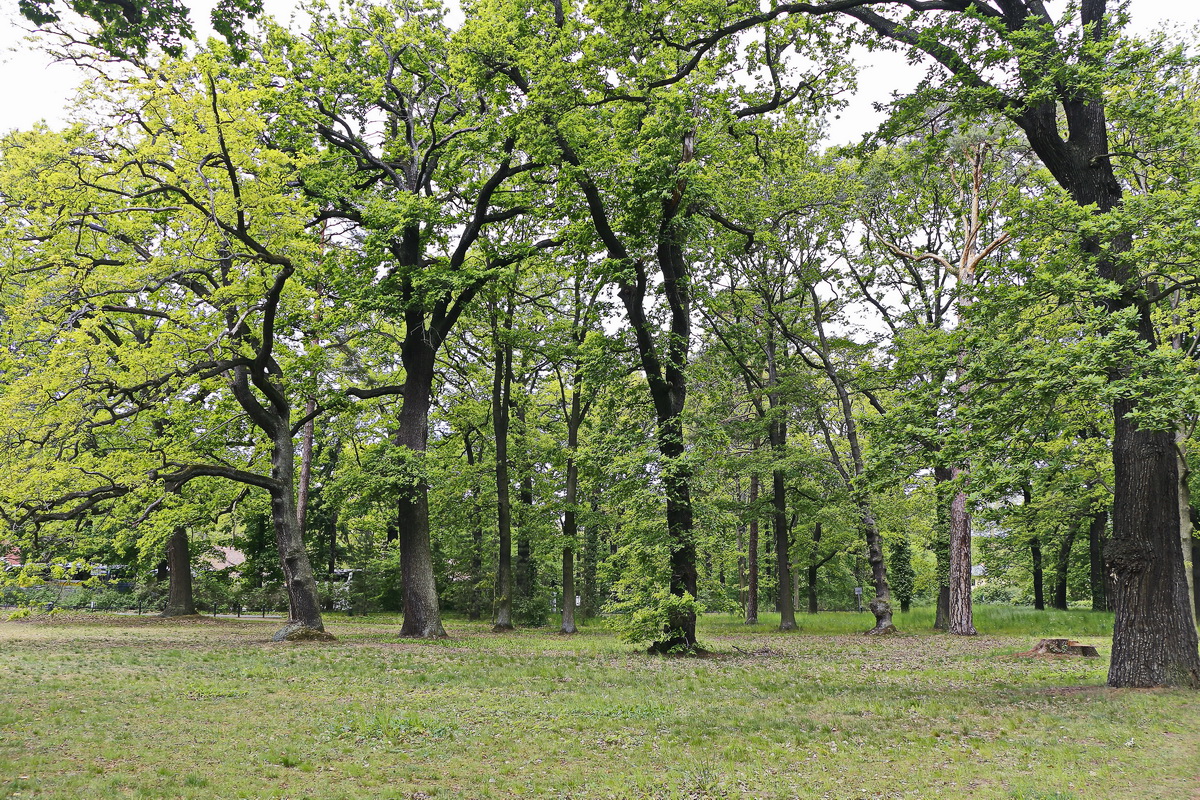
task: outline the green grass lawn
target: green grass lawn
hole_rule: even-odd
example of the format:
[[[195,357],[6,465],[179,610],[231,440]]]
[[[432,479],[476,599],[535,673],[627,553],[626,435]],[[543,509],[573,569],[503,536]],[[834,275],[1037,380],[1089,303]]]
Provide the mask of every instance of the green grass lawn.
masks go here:
[[[449,641],[401,642],[395,617],[329,618],[332,644],[272,644],[267,641],[279,621],[194,619],[181,622],[110,616],[43,617],[0,623],[0,798],[473,798],[496,797],[633,798],[960,798],[1200,798],[1200,692],[1105,689],[1111,614],[978,608],[979,637],[966,639],[928,632],[930,613],[917,610],[896,620],[910,634],[874,640],[855,633],[869,626],[869,615],[831,613],[801,618],[799,634],[774,634],[769,623],[750,629],[729,617],[705,617],[700,635],[713,657],[677,659],[646,656],[597,624],[570,638],[546,629],[492,635],[484,625],[449,620]],[[1102,659],[1033,659],[1015,655],[1048,635],[1069,636],[1101,647]]]

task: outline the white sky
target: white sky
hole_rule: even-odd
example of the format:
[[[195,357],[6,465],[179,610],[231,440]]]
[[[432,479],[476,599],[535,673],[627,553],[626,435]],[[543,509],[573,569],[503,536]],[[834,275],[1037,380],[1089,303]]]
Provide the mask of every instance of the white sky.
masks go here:
[[[55,126],[62,124],[65,105],[80,77],[78,70],[70,65],[51,63],[48,58],[23,39],[15,0],[0,0],[0,91],[0,131],[29,127],[41,119]],[[923,68],[910,66],[899,53],[864,53],[858,57],[861,67],[858,93],[839,119],[831,122],[829,139],[838,143],[854,141],[874,128],[881,120],[881,115],[872,109],[872,103],[888,100],[894,92],[902,92],[912,87],[923,73]],[[1131,0],[1132,28],[1137,31],[1147,31],[1165,23],[1179,23],[1190,26],[1200,23],[1200,4],[1191,0]],[[289,18],[296,3],[292,0],[266,0],[267,11],[280,19]],[[204,36],[211,0],[190,3],[194,19]],[[1053,5],[1062,5],[1064,0],[1052,0]]]

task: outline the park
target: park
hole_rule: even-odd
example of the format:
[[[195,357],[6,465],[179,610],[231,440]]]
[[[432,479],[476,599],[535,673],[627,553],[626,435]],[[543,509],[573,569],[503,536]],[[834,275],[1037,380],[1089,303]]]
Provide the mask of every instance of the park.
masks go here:
[[[736,617],[705,618],[698,632],[711,654],[701,659],[648,656],[594,625],[569,638],[545,629],[496,634],[485,624],[448,619],[449,640],[400,641],[395,635],[399,621],[386,615],[329,619],[337,643],[270,643],[274,622],[193,617],[181,620],[79,613],[0,623],[0,770],[5,797],[354,798],[869,798],[881,797],[1072,798],[1192,798],[1199,780],[1200,698],[1189,690],[1117,690],[1104,687],[1111,615],[987,607],[978,613],[979,637],[924,633],[875,639],[859,635],[871,615],[840,612],[804,619],[799,633],[778,634],[774,618],[748,628]],[[1068,631],[1101,649],[1101,659],[1019,656],[1039,637]],[[902,617],[906,628],[929,629],[933,610],[917,609]]]
[[[352,0],[348,1],[23,0],[9,17],[22,38],[0,83],[55,99],[40,117],[10,103],[0,134],[0,780],[8,797],[811,797],[1200,798],[1200,224],[1200,66],[1198,10],[1156,0],[814,0]],[[58,95],[48,75],[71,75]]]

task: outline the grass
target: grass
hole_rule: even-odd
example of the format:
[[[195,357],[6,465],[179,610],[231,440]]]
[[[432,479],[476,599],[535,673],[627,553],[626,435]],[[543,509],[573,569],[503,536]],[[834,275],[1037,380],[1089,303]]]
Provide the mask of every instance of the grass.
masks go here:
[[[336,644],[270,644],[267,640],[279,621],[195,619],[183,622],[116,616],[36,617],[0,623],[0,798],[691,798],[1200,798],[1200,694],[1180,691],[1116,691],[1103,687],[1108,660],[1034,659],[1017,656],[1044,635],[1070,636],[1108,651],[1112,615],[982,607],[976,615],[981,636],[969,639],[929,633],[930,612],[921,609],[897,619],[908,635],[879,639],[861,637],[870,615],[842,614],[801,615],[799,634],[774,634],[770,620],[749,629],[733,617],[705,617],[700,638],[718,655],[700,660],[648,657],[597,625],[565,638],[548,629],[492,634],[485,625],[451,620],[449,641],[415,642],[397,640],[398,619],[382,616],[329,619]]]

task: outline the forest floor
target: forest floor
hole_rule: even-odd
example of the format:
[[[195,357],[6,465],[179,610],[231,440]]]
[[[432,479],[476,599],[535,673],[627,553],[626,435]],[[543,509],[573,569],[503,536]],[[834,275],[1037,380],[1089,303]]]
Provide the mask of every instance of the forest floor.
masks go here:
[[[9,798],[621,798],[1200,798],[1200,692],[1109,689],[1104,687],[1112,616],[1087,612],[1042,612],[984,607],[977,610],[978,638],[930,633],[928,610],[897,617],[904,634],[880,639],[859,636],[870,615],[831,613],[800,615],[800,633],[774,634],[769,623],[750,629],[731,617],[705,617],[700,639],[715,655],[705,658],[649,657],[596,623],[567,638],[547,628],[493,635],[484,624],[449,619],[450,640],[399,641],[396,617],[329,617],[336,643],[271,644],[277,620],[191,618],[180,621],[112,615],[44,616],[0,623],[0,797]],[[1066,636],[1100,647],[1101,659],[1020,657],[1043,636]]]

